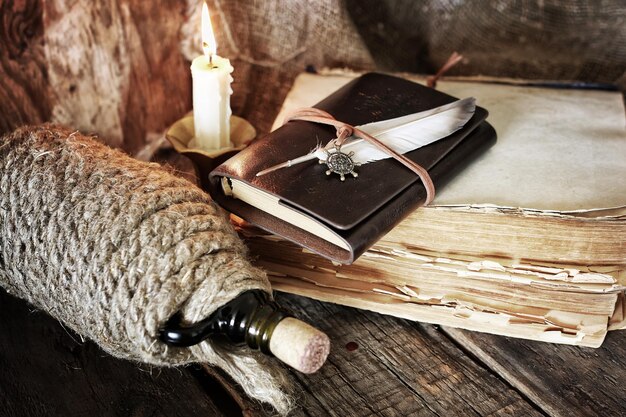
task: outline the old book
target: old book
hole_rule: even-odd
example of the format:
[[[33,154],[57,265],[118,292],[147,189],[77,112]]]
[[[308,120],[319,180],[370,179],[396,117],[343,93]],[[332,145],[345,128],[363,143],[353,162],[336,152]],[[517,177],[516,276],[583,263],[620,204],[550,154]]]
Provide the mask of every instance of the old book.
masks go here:
[[[229,211],[271,232],[282,236],[324,256],[342,263],[350,263],[414,209],[423,204],[426,194],[419,177],[391,157],[359,167],[359,177],[344,182],[324,176],[325,168],[314,162],[287,168],[259,177],[257,173],[276,164],[307,154],[321,142],[326,143],[335,136],[334,127],[308,122],[291,122],[260,139],[214,170],[210,175],[210,192],[215,201]],[[370,73],[351,81],[318,103],[308,103],[332,114],[336,119],[355,125],[390,119],[426,110],[456,101],[454,97],[403,79],[382,74]],[[473,117],[459,130],[445,138],[406,154],[408,158],[426,168],[437,188],[495,142],[495,131],[484,121],[488,113],[483,108],[477,107]]]
[[[438,88],[454,96],[475,96],[478,102],[490,109],[489,120],[498,133],[498,142],[439,191],[433,203],[412,212],[409,217],[385,236],[385,240],[437,252],[453,252],[480,256],[486,254],[520,260],[573,263],[579,265],[601,264],[614,265],[626,263],[626,140],[624,109],[621,92],[543,88],[462,80],[439,82]],[[286,112],[292,109],[310,105],[354,78],[354,74],[332,72],[326,75],[303,74],[298,77],[277,118],[278,124]],[[415,81],[425,80],[414,76]]]
[[[274,289],[331,302],[414,320],[509,336],[556,343],[573,344],[594,347],[600,346],[610,328],[618,329],[624,326],[623,307],[625,270],[623,266],[603,267],[584,267],[569,265],[539,265],[532,263],[516,263],[505,259],[419,251],[410,248],[390,245],[381,240],[351,265],[337,265],[274,235],[262,235],[248,230],[244,235],[258,266],[267,270]]]
[[[465,81],[440,82],[438,87],[457,96],[472,95],[490,109],[490,121],[499,133],[498,143],[439,193],[432,206],[417,209],[351,265],[337,265],[275,236],[244,231],[259,265],[268,270],[275,289],[421,321],[523,338],[598,347],[609,329],[626,328],[624,298],[626,283],[626,166],[622,157],[626,154],[624,110],[620,93],[599,91],[565,90]],[[333,90],[353,77],[348,74],[315,75],[303,74],[297,80],[282,109],[309,105],[327,90]]]

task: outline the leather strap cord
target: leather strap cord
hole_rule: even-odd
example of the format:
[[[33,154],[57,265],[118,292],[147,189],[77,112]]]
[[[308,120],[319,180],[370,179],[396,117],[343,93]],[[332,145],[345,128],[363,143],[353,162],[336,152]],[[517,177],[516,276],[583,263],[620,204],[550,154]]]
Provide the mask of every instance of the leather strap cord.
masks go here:
[[[419,176],[426,190],[426,198],[425,205],[430,204],[434,198],[435,194],[435,187],[426,169],[425,169],[402,154],[398,153],[374,137],[363,131],[349,124],[337,120],[330,114],[322,110],[315,108],[301,108],[292,112],[287,115],[283,124],[293,120],[300,120],[329,125],[334,126],[337,132],[336,144],[341,146],[348,137],[355,135],[363,139],[400,162],[412,171]]]

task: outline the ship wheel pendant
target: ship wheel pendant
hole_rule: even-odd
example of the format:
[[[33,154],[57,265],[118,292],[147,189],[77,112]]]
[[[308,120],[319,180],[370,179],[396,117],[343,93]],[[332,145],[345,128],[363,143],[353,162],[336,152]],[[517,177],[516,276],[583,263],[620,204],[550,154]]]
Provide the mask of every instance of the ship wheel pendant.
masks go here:
[[[325,150],[326,156],[325,160],[320,159],[318,164],[326,164],[329,169],[325,172],[327,176],[334,172],[340,176],[341,181],[345,181],[345,175],[350,174],[355,178],[358,177],[358,173],[353,170],[357,167],[361,165],[353,161],[352,157],[354,152],[345,153],[341,151],[341,145],[335,144],[335,149],[332,151]]]

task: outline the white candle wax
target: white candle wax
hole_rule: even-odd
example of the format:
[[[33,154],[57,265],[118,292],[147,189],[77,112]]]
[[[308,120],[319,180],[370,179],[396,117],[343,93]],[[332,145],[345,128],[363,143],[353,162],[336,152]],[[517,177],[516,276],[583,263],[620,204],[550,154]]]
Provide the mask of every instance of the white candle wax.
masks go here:
[[[230,106],[230,97],[232,93],[231,85],[233,68],[229,60],[213,54],[211,60],[205,54],[194,59],[191,66],[193,85],[193,109],[195,132],[195,138],[190,145],[206,150],[213,150],[232,146],[230,139],[230,119],[232,112]]]

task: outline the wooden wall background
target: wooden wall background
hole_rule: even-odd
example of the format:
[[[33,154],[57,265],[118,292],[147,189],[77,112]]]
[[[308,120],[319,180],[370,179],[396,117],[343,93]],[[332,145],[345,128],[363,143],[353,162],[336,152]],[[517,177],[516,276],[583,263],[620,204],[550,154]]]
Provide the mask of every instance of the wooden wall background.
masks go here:
[[[623,1],[550,0],[521,2],[487,2],[426,0],[418,4],[410,0],[342,0],[286,1],[208,0],[220,55],[230,58],[235,66],[232,105],[234,113],[248,118],[261,133],[268,130],[296,74],[311,66],[348,67],[360,70],[380,68],[389,71],[431,72],[437,69],[455,49],[463,52],[467,59],[451,72],[455,74],[502,76],[612,82],[626,88],[626,6]],[[175,120],[191,109],[190,60],[200,52],[200,8],[201,0],[0,0],[0,135],[22,124],[55,121],[89,133],[96,133],[106,142],[135,154],[148,141],[158,137]]]
[[[141,147],[148,132],[160,132],[190,108],[190,76],[187,62],[180,52],[178,33],[185,17],[186,5],[179,1],[162,2],[162,7],[154,7],[153,2],[104,0],[100,1],[72,1],[10,0],[0,2],[1,25],[0,76],[0,131],[5,132],[25,123],[38,123],[50,120],[68,125],[86,132],[95,132],[113,146],[122,146],[131,153]]]

